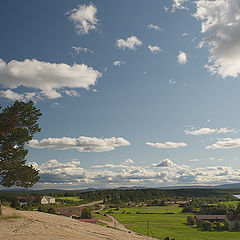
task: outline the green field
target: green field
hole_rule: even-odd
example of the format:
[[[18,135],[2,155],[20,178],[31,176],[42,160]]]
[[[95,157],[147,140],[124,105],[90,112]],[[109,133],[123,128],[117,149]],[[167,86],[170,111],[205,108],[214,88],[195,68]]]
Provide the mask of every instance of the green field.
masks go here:
[[[55,199],[64,200],[74,201],[78,201],[78,202],[83,200],[78,197],[58,197]]]
[[[182,209],[178,207],[141,207],[139,208],[123,208],[120,210],[115,210],[111,209],[112,213],[110,214],[123,224],[129,229],[133,231],[137,232],[141,234],[147,235],[147,222],[149,225],[149,235],[159,239],[163,239],[168,236],[173,239],[178,240],[217,240],[240,240],[240,232],[232,232],[222,231],[218,232],[214,231],[210,232],[197,230],[195,227],[189,226],[186,225],[186,219],[189,214],[184,214],[180,213]],[[136,214],[137,211],[141,213],[160,213],[158,214]],[[176,214],[165,214],[172,212]],[[104,211],[105,212],[109,212],[109,209]]]

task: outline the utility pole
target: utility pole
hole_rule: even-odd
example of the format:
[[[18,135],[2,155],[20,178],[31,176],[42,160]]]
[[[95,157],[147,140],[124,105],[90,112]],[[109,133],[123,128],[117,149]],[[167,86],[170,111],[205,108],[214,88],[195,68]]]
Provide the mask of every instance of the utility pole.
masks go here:
[[[149,221],[147,221],[147,236],[149,236]]]

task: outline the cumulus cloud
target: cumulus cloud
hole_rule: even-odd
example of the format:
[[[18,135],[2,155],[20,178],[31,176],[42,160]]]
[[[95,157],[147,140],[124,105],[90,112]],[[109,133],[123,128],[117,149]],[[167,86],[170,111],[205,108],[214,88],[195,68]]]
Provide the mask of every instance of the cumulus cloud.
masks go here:
[[[89,169],[85,169],[80,165],[80,161],[76,160],[73,160],[69,162],[61,163],[54,159],[52,159],[42,164],[31,163],[34,167],[40,171],[40,180],[37,184],[39,188],[47,187],[51,188],[52,186],[59,187],[73,188],[86,187],[101,187],[103,186],[107,187],[130,186],[135,185],[153,187],[164,183],[164,186],[172,184],[177,185],[187,184],[191,185],[208,184],[219,184],[229,182],[239,182],[240,170],[225,166],[219,166],[199,168],[194,168],[184,165],[178,165],[170,160],[169,159],[165,159],[156,164],[149,166],[129,166],[125,164],[116,165],[112,164],[108,164],[96,166]]]
[[[77,97],[81,95],[76,91],[74,90],[65,90],[65,93],[69,96]]]
[[[172,12],[175,12],[177,10],[183,10],[183,9],[187,10],[188,9],[185,5],[185,3],[189,0],[173,0],[172,8]]]
[[[206,145],[206,149],[223,149],[236,148],[240,147],[240,138],[224,138],[217,141],[217,142],[211,145],[207,146]]]
[[[181,51],[179,51],[179,53],[177,57],[177,60],[179,64],[183,65],[187,63],[188,62],[187,58],[187,54],[185,52]]]
[[[197,159],[193,159],[189,160],[189,162],[199,162],[201,160]]]
[[[22,94],[18,93],[15,92],[9,89],[7,90],[1,90],[0,92],[0,96],[1,98],[5,98],[13,101],[17,100],[20,101],[25,101],[23,102],[31,100],[35,102],[38,100],[42,99],[41,98],[40,94],[39,94],[35,92],[26,92]]]
[[[134,160],[130,158],[129,159],[125,159],[124,162],[124,163],[129,164],[133,164],[134,162]]]
[[[167,82],[171,85],[175,85],[176,83],[177,82],[173,79],[171,79]]]
[[[79,151],[80,152],[102,152],[114,150],[117,147],[130,145],[130,142],[123,138],[117,138],[113,137],[109,138],[101,138],[89,137],[81,136],[77,138],[61,137],[63,138],[45,138],[39,141],[40,140],[32,140],[29,142],[29,146],[33,148],[41,149],[50,148],[61,150],[75,149]]]
[[[159,46],[155,45],[157,46],[148,45],[148,49],[153,53],[156,53],[162,51],[162,50]]]
[[[185,130],[184,133],[188,135],[204,135],[214,133],[222,134],[225,133],[234,133],[238,132],[234,129],[221,128],[219,129],[203,128],[199,128],[201,129],[193,130]]]
[[[204,35],[203,39],[199,46],[202,47],[205,43],[209,48],[209,54],[210,52],[209,60],[205,67],[213,74],[217,74],[224,78],[229,77],[237,77],[240,72],[240,19],[239,15],[240,7],[240,0],[215,0],[211,1],[207,0],[195,0],[196,6],[196,11],[194,17],[201,21],[201,30]]]
[[[135,36],[130,36],[132,37],[128,37],[126,40],[122,39],[117,39],[116,44],[117,47],[121,49],[122,49],[126,50],[124,49],[136,50],[137,47],[142,45],[142,41]]]
[[[146,142],[147,145],[157,148],[166,149],[174,148],[185,147],[187,146],[187,144],[183,142],[170,142],[158,143]]]
[[[159,31],[160,31],[164,30],[157,25],[151,24],[150,24],[146,27],[148,27],[148,29]]]
[[[72,47],[77,54],[80,54],[81,52],[94,54],[94,51],[91,50],[87,48],[79,47],[72,46]]]
[[[116,60],[118,61],[114,61],[113,64],[115,66],[119,66],[123,64],[126,64],[124,63],[126,62],[122,61]]]
[[[78,5],[78,7],[72,10],[70,15],[69,18],[75,25],[76,30],[79,35],[86,34],[88,34],[90,30],[95,30],[97,25],[98,21],[96,17],[97,12],[97,8],[92,4],[87,5],[83,4],[84,5]]]
[[[181,35],[184,37],[189,36],[189,33],[186,33],[186,32]]]
[[[162,160],[158,163],[152,164],[151,167],[172,167],[177,165],[174,163],[169,159],[164,159]]]
[[[21,86],[36,89],[41,90],[40,95],[45,97],[49,99],[55,99],[61,97],[61,93],[56,90],[66,88],[82,88],[89,89],[90,86],[96,84],[98,78],[101,77],[101,73],[88,66],[84,64],[75,64],[71,66],[67,64],[61,63],[59,64],[46,62],[42,62],[34,59],[32,60],[26,59],[22,61],[13,60],[7,63],[0,59],[0,83],[3,87],[7,88],[14,89]],[[10,99],[13,98],[25,99],[29,97],[35,98],[38,94],[39,96],[39,92],[26,93],[22,96],[14,94],[11,90],[1,91],[1,96],[4,96]]]

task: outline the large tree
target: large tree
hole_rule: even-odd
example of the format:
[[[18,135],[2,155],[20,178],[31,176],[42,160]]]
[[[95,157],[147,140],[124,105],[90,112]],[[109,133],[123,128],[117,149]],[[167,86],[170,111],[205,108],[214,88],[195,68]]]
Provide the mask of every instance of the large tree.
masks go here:
[[[33,135],[41,130],[38,123],[37,124],[38,120],[41,115],[40,110],[36,109],[32,101],[25,103],[21,101],[15,101],[13,105],[7,107],[1,111],[1,105],[0,108],[0,184],[5,187],[18,186],[27,188],[30,187],[39,180],[38,171],[32,166],[26,165],[26,156],[29,150],[25,149],[25,144],[29,142],[33,137]]]

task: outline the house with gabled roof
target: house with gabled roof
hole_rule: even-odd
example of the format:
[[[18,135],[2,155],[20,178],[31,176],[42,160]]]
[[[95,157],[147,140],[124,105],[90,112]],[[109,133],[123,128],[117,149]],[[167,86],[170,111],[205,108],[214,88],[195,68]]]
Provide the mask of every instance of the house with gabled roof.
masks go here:
[[[40,200],[41,204],[54,204],[55,202],[55,198],[50,196],[42,196],[41,198],[41,202]]]

